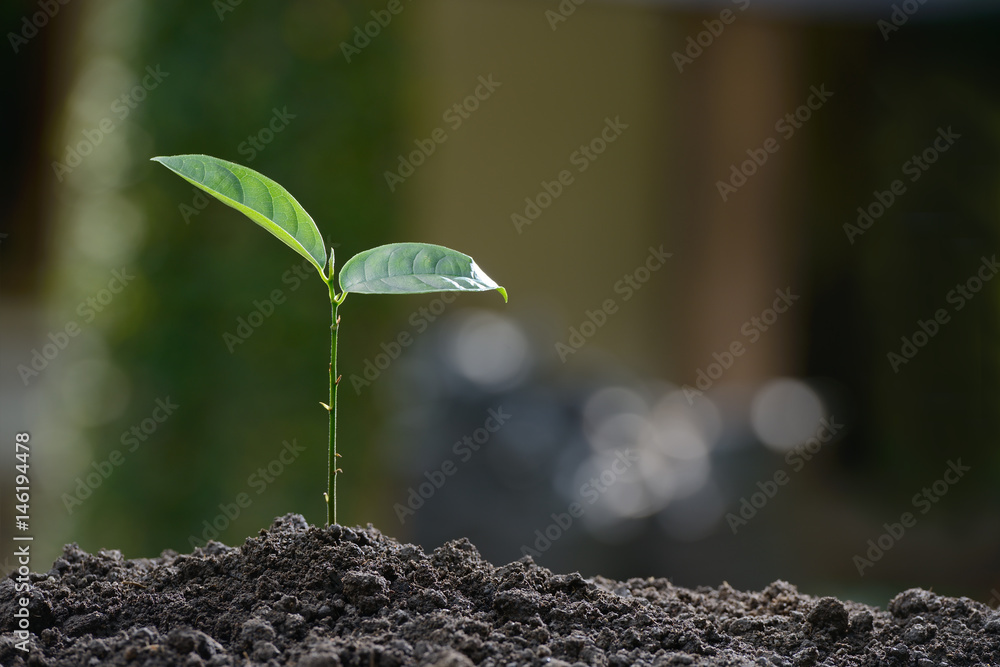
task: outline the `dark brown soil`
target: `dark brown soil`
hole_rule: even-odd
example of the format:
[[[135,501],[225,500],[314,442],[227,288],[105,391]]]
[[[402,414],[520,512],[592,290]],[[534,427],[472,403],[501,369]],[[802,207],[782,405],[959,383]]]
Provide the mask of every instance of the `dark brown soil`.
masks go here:
[[[941,597],[916,588],[897,595],[885,611],[859,604],[798,594],[794,586],[780,581],[751,594],[727,586],[691,590],[675,587],[663,579],[634,579],[624,582],[555,574],[525,559],[498,568],[483,560],[468,540],[450,542],[427,555],[418,547],[400,544],[374,529],[310,528],[299,515],[287,515],[237,549],[214,542],[190,555],[167,553],[156,559],[125,560],[116,551],[90,555],[70,544],[48,573],[34,575],[31,596],[31,650],[28,656],[14,648],[14,582],[10,577],[0,582],[0,665],[301,665],[311,667],[391,665],[546,665],[553,667],[596,665],[1000,665],[1000,613],[972,600]]]

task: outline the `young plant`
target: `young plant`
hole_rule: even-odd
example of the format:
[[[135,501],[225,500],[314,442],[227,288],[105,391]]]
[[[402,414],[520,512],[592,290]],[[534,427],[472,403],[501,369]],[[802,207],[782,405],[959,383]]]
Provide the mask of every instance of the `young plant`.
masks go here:
[[[333,248],[328,258],[321,234],[312,218],[282,186],[258,172],[237,164],[205,155],[180,155],[152,158],[197,187],[244,214],[302,256],[314,266],[328,287],[331,306],[331,351],[329,371],[329,403],[320,402],[329,415],[329,447],[328,488],[324,495],[327,507],[327,524],[336,523],[336,478],[341,471],[336,462],[339,457],[336,447],[337,390],[341,377],[337,373],[337,337],[340,321],[338,310],[349,293],[370,294],[408,294],[453,291],[498,291],[507,300],[506,291],[482,271],[468,255],[437,245],[421,243],[392,243],[361,252],[348,260],[340,270],[339,279],[340,293],[335,292],[335,265]]]

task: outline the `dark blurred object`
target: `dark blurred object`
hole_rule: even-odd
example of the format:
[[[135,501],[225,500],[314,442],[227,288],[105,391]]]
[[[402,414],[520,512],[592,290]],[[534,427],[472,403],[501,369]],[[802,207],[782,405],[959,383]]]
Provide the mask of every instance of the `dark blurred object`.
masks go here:
[[[554,570],[618,576],[666,576],[682,586],[726,580],[738,588],[756,588],[789,576],[806,588],[844,591],[872,599],[912,576],[984,600],[993,572],[980,568],[962,569],[961,563],[987,563],[998,547],[995,537],[980,544],[976,524],[995,520],[977,499],[990,484],[987,479],[963,478],[947,505],[924,518],[867,577],[865,590],[854,585],[852,558],[883,530],[870,524],[869,515],[895,521],[903,508],[892,494],[868,494],[865,503],[853,496],[854,467],[839,464],[857,434],[851,402],[842,385],[829,381],[776,380],[758,387],[729,385],[692,401],[679,386],[631,375],[599,350],[588,350],[566,367],[553,356],[544,317],[519,320],[485,311],[462,310],[445,318],[384,370],[383,391],[394,402],[383,451],[400,482],[389,500],[399,528],[382,529],[428,547],[467,536],[490,561],[503,563],[528,555]],[[956,541],[949,553],[930,563],[918,557],[941,530],[953,531]],[[931,479],[907,472],[906,484],[929,484],[947,468],[945,451],[930,461]]]

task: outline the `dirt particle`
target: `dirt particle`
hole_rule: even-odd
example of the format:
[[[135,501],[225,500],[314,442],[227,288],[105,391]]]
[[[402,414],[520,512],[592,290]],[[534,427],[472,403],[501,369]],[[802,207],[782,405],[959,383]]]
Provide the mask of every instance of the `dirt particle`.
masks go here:
[[[271,524],[270,531],[276,533],[283,533],[292,534],[304,532],[309,529],[309,525],[303,516],[298,514],[288,514],[276,518]]]
[[[195,653],[206,659],[224,651],[223,647],[211,637],[203,632],[187,628],[177,628],[168,633],[166,644],[181,654]],[[147,642],[151,642],[152,638],[146,633]]]
[[[95,632],[105,624],[107,617],[102,613],[95,611],[83,615],[79,615],[71,617],[62,625],[67,635],[74,636]]]
[[[809,647],[796,652],[793,657],[793,663],[794,667],[811,667],[819,660],[819,651],[814,647]]]
[[[910,589],[898,595],[891,600],[888,606],[889,613],[898,618],[906,618],[912,615],[926,612],[930,609],[934,595],[932,593],[918,589]]]
[[[538,595],[522,590],[508,590],[499,593],[494,597],[493,608],[501,619],[526,620],[538,612]]]
[[[259,641],[254,643],[252,656],[254,660],[258,661],[265,662],[278,655],[279,651],[272,642]]]
[[[341,667],[341,662],[338,655],[330,653],[310,653],[299,660],[298,667]]]
[[[909,659],[910,653],[909,649],[904,644],[896,644],[888,649],[887,654],[891,657],[897,660],[905,663]]]
[[[430,667],[475,667],[475,665],[468,657],[461,653],[453,650],[446,650],[437,654],[432,661],[425,663]]]
[[[903,639],[910,645],[923,644],[933,637],[936,631],[936,627],[924,623],[922,618],[919,616],[913,619],[903,634]]]
[[[735,635],[743,635],[761,629],[761,622],[757,619],[746,617],[736,619],[729,624],[728,631]]]
[[[825,632],[833,636],[841,636],[847,633],[849,625],[849,615],[847,610],[841,602],[831,597],[824,597],[819,600],[807,616],[807,622],[811,624],[814,630],[818,632]]]
[[[280,609],[287,612],[295,612],[299,611],[299,602],[296,597],[289,595],[284,595],[278,602],[276,606]]]
[[[868,634],[873,630],[874,618],[870,611],[864,610],[850,616],[849,628],[852,633],[860,635]]]
[[[342,581],[344,595],[348,601],[356,606],[362,614],[373,614],[389,603],[388,593],[389,587],[387,580],[379,574],[365,572],[353,569],[345,574]]]
[[[209,540],[204,547],[196,548],[193,553],[193,555],[200,556],[220,556],[236,550],[222,543],[213,540]]]
[[[250,647],[259,641],[272,641],[275,637],[275,632],[271,624],[265,620],[257,617],[252,617],[243,623],[240,632],[240,639],[245,646]]]

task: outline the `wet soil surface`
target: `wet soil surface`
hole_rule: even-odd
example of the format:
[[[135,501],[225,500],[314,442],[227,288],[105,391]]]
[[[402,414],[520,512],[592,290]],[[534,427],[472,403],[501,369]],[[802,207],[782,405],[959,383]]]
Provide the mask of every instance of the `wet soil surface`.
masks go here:
[[[306,667],[425,665],[460,667],[471,665],[625,666],[632,665],[914,665],[1000,665],[1000,614],[983,604],[912,589],[895,596],[885,611],[859,604],[799,594],[793,585],[779,581],[758,592],[740,592],[730,587],[683,589],[664,579],[634,579],[623,582],[550,572],[526,559],[498,567],[484,561],[468,540],[451,541],[431,553],[389,539],[374,529],[310,528],[300,515],[287,515],[237,549],[213,542],[189,555],[167,553],[156,559],[125,560],[116,552],[89,554],[70,544],[48,573],[34,575],[30,598],[31,650],[27,655],[16,648],[15,586],[10,576],[0,583],[0,663],[4,665],[186,665],[302,665]]]

